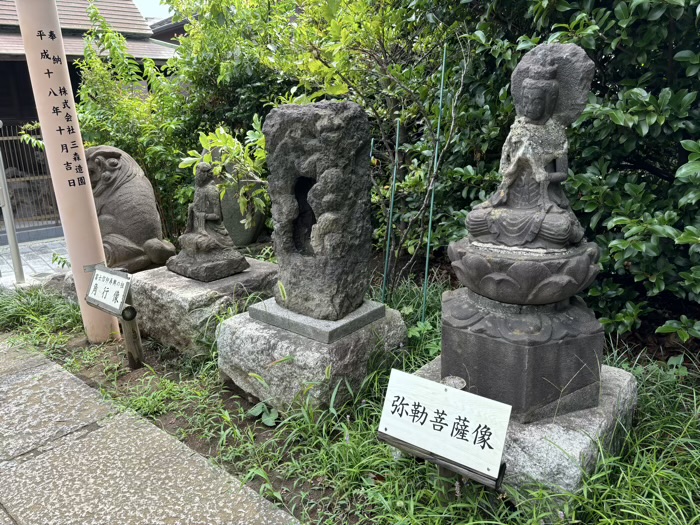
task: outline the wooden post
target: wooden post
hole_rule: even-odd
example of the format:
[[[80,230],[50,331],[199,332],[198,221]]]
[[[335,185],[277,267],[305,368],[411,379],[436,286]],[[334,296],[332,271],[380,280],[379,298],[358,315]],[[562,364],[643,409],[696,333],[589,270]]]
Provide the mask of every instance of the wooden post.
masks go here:
[[[55,0],[15,0],[31,81],[52,181],[72,269],[83,322],[88,340],[94,343],[108,341],[118,330],[117,318],[89,306],[84,299],[91,281],[91,274],[84,269],[106,261],[99,227],[77,115]]]

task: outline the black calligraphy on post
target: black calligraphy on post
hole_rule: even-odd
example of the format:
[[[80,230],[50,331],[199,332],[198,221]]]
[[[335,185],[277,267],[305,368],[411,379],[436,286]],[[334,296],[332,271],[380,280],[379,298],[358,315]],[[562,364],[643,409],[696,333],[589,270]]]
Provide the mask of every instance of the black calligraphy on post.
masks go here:
[[[47,69],[43,73],[52,82],[47,93],[51,108],[51,115],[55,122],[54,132],[61,138],[60,145],[60,151],[62,158],[63,175],[66,183],[69,187],[87,186],[86,169],[84,161],[78,153],[70,150],[79,149],[78,139],[74,138],[78,135],[77,123],[78,119],[69,96],[70,87],[54,78],[67,78],[67,74],[62,75],[58,74],[60,68],[67,68],[67,60],[63,53],[63,48],[57,40],[56,31],[45,28],[38,28],[35,35],[42,43],[40,53],[40,59]]]

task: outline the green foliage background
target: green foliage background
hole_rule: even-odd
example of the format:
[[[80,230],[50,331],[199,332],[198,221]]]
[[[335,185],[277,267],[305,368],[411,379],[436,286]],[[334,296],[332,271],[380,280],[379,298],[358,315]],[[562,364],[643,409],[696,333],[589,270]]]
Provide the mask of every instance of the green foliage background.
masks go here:
[[[675,334],[682,343],[700,335],[700,219],[696,210],[700,194],[700,107],[696,98],[700,77],[700,0],[569,1],[565,0],[346,0],[166,0],[179,18],[189,21],[176,56],[162,72],[147,61],[140,67],[127,54],[123,41],[92,13],[96,26],[87,39],[108,52],[108,61],[88,52],[83,63],[80,114],[87,139],[124,148],[142,164],[156,187],[168,236],[177,236],[191,191],[191,172],[176,168],[182,156],[198,144],[199,132],[210,133],[219,126],[242,142],[255,114],[264,115],[279,103],[306,103],[323,98],[346,98],[363,105],[372,122],[374,142],[373,199],[377,246],[385,239],[396,122],[401,121],[392,274],[407,270],[425,251],[429,186],[434,184],[436,209],[433,225],[433,245],[439,256],[449,242],[465,236],[465,214],[495,188],[500,150],[515,115],[509,89],[510,74],[524,53],[541,42],[577,43],[584,48],[597,66],[588,108],[570,131],[570,176],[566,188],[588,235],[602,247],[602,273],[586,298],[610,331],[656,330]],[[437,137],[440,68],[443,45],[448,48],[442,133]],[[437,172],[433,173],[433,156],[437,146],[439,160]]]

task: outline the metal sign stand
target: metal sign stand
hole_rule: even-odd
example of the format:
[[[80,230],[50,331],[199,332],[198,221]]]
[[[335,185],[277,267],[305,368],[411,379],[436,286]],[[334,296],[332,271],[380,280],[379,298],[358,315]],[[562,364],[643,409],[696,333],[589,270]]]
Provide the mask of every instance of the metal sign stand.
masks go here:
[[[21,284],[25,282],[24,274],[18,245],[17,241],[11,200],[4,167],[4,162],[0,151],[0,208],[2,208],[2,212],[12,259],[16,283]],[[0,129],[3,125],[2,120],[0,122]]]

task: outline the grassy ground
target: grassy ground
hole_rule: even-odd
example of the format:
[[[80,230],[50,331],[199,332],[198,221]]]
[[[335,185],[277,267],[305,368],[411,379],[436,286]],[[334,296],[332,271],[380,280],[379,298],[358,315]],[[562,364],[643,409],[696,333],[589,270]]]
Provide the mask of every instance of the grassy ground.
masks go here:
[[[578,493],[562,495],[536,491],[508,494],[506,498],[472,483],[461,487],[458,500],[449,500],[435,466],[406,457],[376,439],[383,393],[391,366],[413,371],[440,352],[440,294],[447,284],[435,281],[430,288],[427,322],[420,324],[420,288],[408,283],[396,289],[389,305],[400,310],[409,326],[409,349],[373,361],[371,373],[349,403],[322,411],[305,405],[280,416],[224,388],[218,377],[215,348],[207,355],[188,359],[152,343],[146,345],[146,368],[132,372],[126,367],[123,348],[113,345],[89,346],[82,335],[77,307],[37,289],[13,293],[0,291],[0,331],[12,332],[15,343],[36,346],[119,404],[150,419],[245,480],[267,498],[289,509],[306,524],[375,524],[379,525],[592,523],[613,524],[700,524],[700,401],[696,393],[700,380],[697,364],[677,356],[666,362],[651,361],[643,353],[619,343],[608,355],[608,362],[631,371],[639,380],[639,408],[620,456],[604,457]]]

